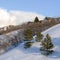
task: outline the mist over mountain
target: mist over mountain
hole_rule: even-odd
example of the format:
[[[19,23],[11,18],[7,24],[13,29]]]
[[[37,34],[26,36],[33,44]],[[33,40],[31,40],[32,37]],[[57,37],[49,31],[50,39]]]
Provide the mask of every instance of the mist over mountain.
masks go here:
[[[30,21],[34,21],[34,19],[36,16],[40,19],[38,20],[42,20],[46,17],[45,16],[37,14],[37,13],[28,12],[15,10],[9,10],[9,11],[6,9],[4,9],[0,8],[0,27],[6,26],[9,25],[17,25]]]

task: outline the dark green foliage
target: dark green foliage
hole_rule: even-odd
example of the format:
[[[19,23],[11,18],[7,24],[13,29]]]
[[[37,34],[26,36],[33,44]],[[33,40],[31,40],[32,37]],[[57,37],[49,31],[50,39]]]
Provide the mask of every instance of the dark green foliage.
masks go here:
[[[24,44],[24,48],[30,48],[31,47],[33,42],[27,42]]]
[[[24,31],[24,36],[25,40],[23,41],[25,41],[24,48],[30,48],[32,46],[32,42],[31,42],[33,38],[33,33],[31,29],[28,29]]]
[[[43,52],[44,55],[48,55],[52,53],[51,52],[54,50],[51,50],[54,46],[51,40],[51,38],[48,33],[46,36],[46,38],[44,38],[44,39],[41,43],[42,47],[40,48],[41,52]]]
[[[24,31],[24,35],[25,41],[29,41],[33,39],[33,33],[31,29],[28,29]]]
[[[48,17],[45,17],[45,20],[48,20]]]
[[[35,23],[39,22],[39,20],[37,16],[34,21],[35,22],[37,22]]]
[[[37,42],[41,42],[41,41],[43,38],[43,34],[42,34],[39,32],[37,32],[36,35],[37,36],[36,39]]]
[[[52,19],[49,17],[45,17],[45,21],[46,20]]]

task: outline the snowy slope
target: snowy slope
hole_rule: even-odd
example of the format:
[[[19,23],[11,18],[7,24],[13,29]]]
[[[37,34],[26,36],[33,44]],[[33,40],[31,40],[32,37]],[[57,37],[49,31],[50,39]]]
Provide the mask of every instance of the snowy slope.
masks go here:
[[[60,24],[56,25],[49,29],[41,33],[45,34],[44,35],[48,33],[50,34],[52,38],[52,42],[53,42],[55,47],[53,48],[55,52],[51,55],[47,57],[40,54],[40,49],[39,51],[40,44],[38,43],[34,43],[32,47],[28,49],[24,49],[23,47],[23,43],[21,44],[17,47],[10,51],[9,51],[6,53],[0,56],[0,60],[60,60]]]
[[[9,10],[0,8],[0,27],[6,26],[9,25],[16,25],[24,23],[24,22],[33,21],[36,16],[41,20],[42,20],[46,17],[44,16],[36,13],[30,12],[21,11],[15,10]]]

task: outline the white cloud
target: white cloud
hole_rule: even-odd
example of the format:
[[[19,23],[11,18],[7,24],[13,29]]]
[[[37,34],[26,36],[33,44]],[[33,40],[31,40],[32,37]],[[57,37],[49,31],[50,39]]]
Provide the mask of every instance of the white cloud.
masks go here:
[[[14,11],[9,11],[6,9],[4,9],[0,8],[0,27],[8,25],[17,25],[25,22],[32,21],[33,21],[36,16],[40,17],[39,18],[39,19],[43,19],[44,17],[44,16],[36,14],[37,13],[28,12],[20,11],[16,11],[12,10]]]
[[[10,17],[8,12],[6,11],[8,10],[2,9],[0,7],[0,26],[7,25],[8,22]]]

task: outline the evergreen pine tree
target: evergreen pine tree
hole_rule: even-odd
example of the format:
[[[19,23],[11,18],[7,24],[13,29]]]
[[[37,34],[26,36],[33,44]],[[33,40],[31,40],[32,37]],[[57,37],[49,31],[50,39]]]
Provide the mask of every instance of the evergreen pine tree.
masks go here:
[[[38,16],[37,18],[36,16],[34,22],[37,22],[35,23],[39,22]]]
[[[43,34],[42,34],[39,32],[37,32],[36,35],[37,36],[36,39],[37,42],[41,42],[41,41],[43,38]]]
[[[49,33],[48,35],[47,33],[46,38],[44,38],[44,39],[41,43],[42,46],[41,49],[40,49],[42,54],[48,55],[54,51],[52,50],[51,50],[54,46],[51,40],[51,36],[50,38]]]
[[[30,48],[32,44],[33,34],[32,30],[30,29],[28,29],[24,31],[24,36],[25,40],[23,41],[25,41],[24,46],[24,48]]]
[[[24,31],[24,37],[25,39],[23,40],[28,41],[29,41],[33,39],[33,33],[31,29],[28,29]]]
[[[32,42],[26,42],[24,45],[25,50],[26,48],[30,48],[32,46]]]

